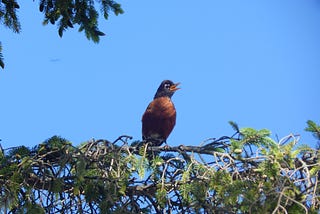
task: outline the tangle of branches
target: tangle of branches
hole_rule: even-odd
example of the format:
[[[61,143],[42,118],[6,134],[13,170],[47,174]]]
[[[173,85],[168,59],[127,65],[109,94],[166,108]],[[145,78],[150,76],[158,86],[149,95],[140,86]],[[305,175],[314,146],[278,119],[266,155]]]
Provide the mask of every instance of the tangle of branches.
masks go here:
[[[106,140],[91,140],[81,145],[76,147],[63,138],[55,136],[34,148],[30,149],[24,146],[2,150],[1,154],[0,183],[0,208],[2,213],[24,213],[28,212],[49,213],[293,213],[316,213],[320,205],[319,196],[319,155],[318,150],[303,146],[297,147],[299,136],[290,135],[276,142],[270,138],[268,130],[256,130],[248,128],[239,130],[236,126],[236,132],[234,136],[209,139],[197,146],[174,146],[166,145],[158,147],[149,147],[147,142],[140,141],[132,142],[130,136],[121,136],[113,142]]]

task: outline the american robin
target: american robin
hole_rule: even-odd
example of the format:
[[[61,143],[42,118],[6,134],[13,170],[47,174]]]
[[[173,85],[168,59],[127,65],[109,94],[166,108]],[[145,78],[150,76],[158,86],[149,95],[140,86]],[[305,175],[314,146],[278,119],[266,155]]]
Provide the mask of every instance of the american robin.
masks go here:
[[[176,83],[176,84],[169,80],[164,80],[160,85],[156,93],[152,102],[148,106],[142,117],[142,136],[143,140],[150,142],[152,146],[160,146],[167,139],[174,127],[176,122],[176,110],[171,98],[173,95],[179,88],[177,86],[181,83]]]

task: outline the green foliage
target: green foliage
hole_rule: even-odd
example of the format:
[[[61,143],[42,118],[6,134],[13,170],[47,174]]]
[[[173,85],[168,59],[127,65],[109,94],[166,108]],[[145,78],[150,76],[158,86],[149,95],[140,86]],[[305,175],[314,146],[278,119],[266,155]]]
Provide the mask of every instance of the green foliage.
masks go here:
[[[0,67],[3,68],[4,68],[4,60],[2,52],[2,45],[0,41]]]
[[[320,140],[320,126],[315,123],[314,121],[308,120],[307,123],[308,127],[304,129],[307,130],[305,131],[311,132],[316,139]]]
[[[148,161],[146,157],[146,148],[144,145],[142,148],[141,146],[139,153],[141,155],[141,159],[140,157],[136,162],[135,161],[134,168],[137,169],[138,174],[141,179],[145,176],[146,169],[148,165]]]
[[[241,144],[243,145],[248,144],[259,146],[260,145],[267,146],[265,147],[274,146],[275,144],[275,142],[271,139],[269,137],[271,133],[269,130],[265,129],[257,130],[250,128],[242,128],[241,130],[240,128],[240,133],[242,136]]]
[[[6,27],[10,28],[13,32],[18,33],[20,32],[21,28],[20,23],[19,21],[16,13],[18,8],[20,8],[18,3],[14,0],[2,0],[2,2],[0,4],[0,20]]]
[[[16,212],[14,213],[21,214],[45,214],[45,211],[39,204],[33,203],[29,201],[28,201],[21,207],[17,208]]]
[[[21,27],[20,23],[18,19],[17,13],[17,9],[19,9],[19,7],[18,3],[14,0],[2,0],[2,2],[0,2],[0,21],[4,26],[9,28],[10,29],[15,33],[19,33],[21,29]],[[4,63],[2,51],[2,45],[0,42],[0,66],[3,70],[4,66]]]
[[[233,130],[237,132],[238,134],[240,132],[238,124],[233,121],[229,121],[230,126],[234,129]]]
[[[86,213],[160,213],[164,211],[183,213],[316,213],[320,208],[319,174],[320,166],[319,151],[305,145],[297,146],[299,138],[294,135],[289,135],[277,142],[270,138],[270,131],[265,129],[257,130],[250,128],[240,128],[234,122],[230,125],[237,131],[232,137],[212,138],[211,142],[206,140],[207,145],[195,146],[180,146],[174,147],[166,146],[164,156],[161,152],[163,148],[148,147],[142,143],[131,144],[121,138],[112,143],[106,140],[92,140],[75,147],[67,140],[58,136],[54,136],[32,149],[22,146],[0,151],[0,211],[10,211],[14,213]],[[311,127],[309,131],[316,132],[318,127],[310,122]],[[222,150],[214,150],[213,145]]]
[[[156,198],[160,207],[164,208],[166,203],[168,199],[167,191],[163,186],[159,185],[158,184],[158,189],[155,195]]]
[[[74,151],[74,149],[71,145],[71,142],[70,142],[65,139],[58,136],[53,136],[37,146],[35,149],[39,155],[44,157],[41,157],[45,160],[55,161],[56,162],[60,162],[61,165],[65,164],[69,159],[70,157],[70,153]]]
[[[107,20],[112,12],[115,15],[123,14],[124,12],[119,3],[111,0],[96,0],[98,1],[90,0],[39,0],[39,11],[43,13],[44,15],[43,25],[51,24],[53,25],[57,24],[58,28],[58,33],[61,38],[63,35],[64,31],[77,25],[79,26],[79,32],[83,31],[88,39],[98,44],[100,37],[106,35],[98,28],[99,12],[100,10],[105,20]],[[0,20],[2,24],[16,33],[20,33],[21,29],[20,22],[17,15],[17,11],[20,7],[16,0],[3,0],[0,4]],[[0,67],[4,68],[1,42],[0,45]]]
[[[82,1],[78,0],[53,1],[51,0],[41,0],[39,7],[40,12],[43,12],[45,16],[43,23],[45,25],[49,23],[54,24],[58,22],[58,32],[60,37],[62,37],[65,30],[69,28],[73,28],[75,24],[79,25],[79,32],[84,31],[87,38],[95,42],[99,42],[100,36],[106,35],[98,29],[98,21],[99,15],[98,11],[94,5],[95,1],[91,0]],[[123,14],[124,12],[120,4],[113,1],[105,0],[95,2],[100,4],[104,18],[108,19],[110,12],[112,12],[116,15]]]
[[[24,146],[18,146],[20,147],[16,147],[12,149],[9,153],[9,155],[12,159],[16,159],[18,161],[25,157],[29,156],[31,152],[30,149]]]

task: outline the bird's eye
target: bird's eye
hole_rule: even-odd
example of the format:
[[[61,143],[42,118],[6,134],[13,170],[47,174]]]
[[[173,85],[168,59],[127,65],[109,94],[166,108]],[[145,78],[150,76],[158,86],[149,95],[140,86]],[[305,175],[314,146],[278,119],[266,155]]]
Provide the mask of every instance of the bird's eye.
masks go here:
[[[166,89],[169,89],[170,87],[170,83],[169,85],[168,83],[164,85],[165,90]]]

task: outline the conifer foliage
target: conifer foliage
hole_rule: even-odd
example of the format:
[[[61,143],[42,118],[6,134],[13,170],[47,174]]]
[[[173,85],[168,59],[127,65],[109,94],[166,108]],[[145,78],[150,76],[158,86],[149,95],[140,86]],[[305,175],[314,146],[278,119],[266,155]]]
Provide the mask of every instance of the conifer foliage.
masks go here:
[[[319,174],[320,165],[318,149],[313,149],[305,145],[300,145],[298,135],[289,135],[277,141],[270,138],[270,133],[267,129],[257,130],[250,128],[239,128],[236,123],[230,122],[236,132],[233,136],[208,139],[198,146],[171,146],[149,147],[147,142],[131,142],[131,136],[122,136],[112,142],[107,140],[91,140],[75,147],[67,140],[58,136],[54,136],[31,149],[24,146],[0,150],[0,213],[7,213],[317,213],[320,207]],[[318,138],[319,125],[309,120],[306,130],[312,132]],[[161,154],[158,156],[150,156],[150,154]]]
[[[79,26],[79,30],[80,32],[84,31],[86,37],[96,43],[98,43],[101,36],[105,35],[98,27],[98,22],[99,14],[103,15],[104,19],[108,19],[111,12],[116,15],[123,14],[124,12],[119,3],[111,0],[39,0],[39,11],[44,14],[44,18],[43,25],[52,24],[58,26],[58,33],[61,38],[65,30],[69,28],[73,28],[75,26]],[[21,27],[17,14],[17,10],[21,8],[16,0],[2,0],[0,3],[0,20],[2,24],[16,33],[20,33]],[[2,55],[1,44],[0,45],[0,66],[4,69],[4,63]]]

